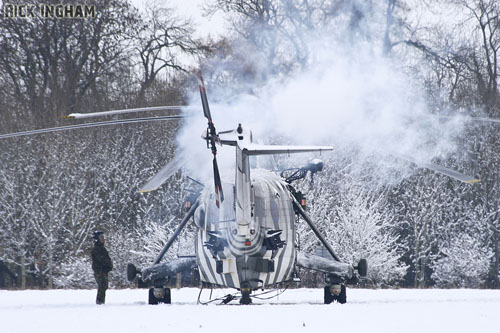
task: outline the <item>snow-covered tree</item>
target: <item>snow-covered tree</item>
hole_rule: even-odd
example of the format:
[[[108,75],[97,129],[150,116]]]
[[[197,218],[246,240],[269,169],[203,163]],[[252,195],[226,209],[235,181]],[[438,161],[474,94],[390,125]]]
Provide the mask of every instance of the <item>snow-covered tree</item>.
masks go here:
[[[319,174],[314,176],[314,183],[308,177],[300,186],[308,198],[308,213],[337,253],[345,262],[356,264],[362,258],[367,259],[369,267],[369,277],[374,285],[397,283],[404,275],[407,268],[400,260],[404,251],[396,231],[396,226],[389,210],[385,192],[383,187],[379,187],[378,180],[370,176],[370,172],[360,174],[356,153],[352,152],[351,156],[347,154],[336,154],[326,161],[325,170]],[[306,224],[298,224],[298,232],[301,249],[306,252],[314,252],[319,242]]]
[[[403,251],[402,245],[398,243],[398,236],[390,213],[387,209],[387,202],[384,193],[371,193],[352,182],[349,187],[341,188],[339,204],[334,210],[336,215],[334,221],[327,230],[327,235],[346,261],[355,263],[362,258],[367,259],[369,266],[369,277],[376,284],[393,284],[401,280],[406,272],[407,267],[400,261]]]
[[[433,272],[432,277],[436,282],[437,286],[443,287],[476,288],[483,285],[487,278],[488,273],[493,252],[478,239],[465,233],[459,233],[447,244],[440,246],[442,257],[432,263]]]

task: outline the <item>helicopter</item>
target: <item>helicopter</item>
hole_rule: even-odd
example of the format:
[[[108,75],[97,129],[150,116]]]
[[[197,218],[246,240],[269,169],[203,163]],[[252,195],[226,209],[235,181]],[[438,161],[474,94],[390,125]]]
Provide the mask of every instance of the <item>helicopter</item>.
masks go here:
[[[264,145],[253,142],[252,132],[241,124],[232,130],[217,132],[211,114],[206,91],[202,76],[198,72],[198,82],[204,116],[209,124],[202,136],[213,155],[213,174],[214,184],[205,187],[151,266],[141,270],[129,263],[127,270],[127,279],[132,282],[139,274],[139,286],[149,285],[149,304],[171,303],[171,290],[165,286],[180,271],[195,268],[203,285],[233,288],[240,291],[239,304],[251,304],[251,292],[284,284],[293,280],[299,267],[320,271],[326,274],[329,282],[325,289],[325,304],[336,300],[341,303],[346,303],[346,282],[355,279],[357,274],[364,278],[367,274],[367,261],[363,258],[355,265],[342,262],[306,213],[302,204],[303,196],[292,187],[291,182],[305,177],[307,172],[314,173],[322,170],[324,164],[317,159],[292,173],[286,178],[264,169],[251,170],[250,157],[254,156],[331,151],[333,146],[292,146]],[[301,216],[309,225],[332,258],[301,254],[295,246],[295,230],[296,216]],[[197,228],[194,257],[161,262],[164,255],[192,217]],[[235,148],[235,166],[234,181],[222,181],[217,162],[217,146],[230,146]],[[139,191],[148,192],[156,189],[179,169],[179,161],[174,159]],[[232,301],[234,296],[229,296],[224,302]]]
[[[343,304],[347,301],[347,285],[366,277],[368,273],[368,261],[362,257],[357,263],[348,263],[341,260],[307,213],[303,194],[294,188],[293,182],[323,170],[323,162],[316,158],[304,167],[284,170],[279,174],[268,170],[251,167],[250,157],[302,153],[321,153],[333,150],[331,146],[266,145],[254,142],[251,130],[241,123],[234,129],[217,132],[210,110],[205,86],[202,75],[198,71],[197,78],[203,113],[207,121],[207,129],[202,133],[202,137],[213,156],[213,184],[204,184],[203,190],[196,194],[189,203],[190,208],[151,265],[141,269],[130,263],[127,267],[127,280],[137,282],[139,287],[149,288],[148,304],[172,303],[170,284],[180,272],[190,270],[198,274],[201,286],[233,288],[239,292],[239,296],[228,295],[222,303],[238,300],[240,304],[251,304],[253,295],[256,291],[274,288],[288,284],[297,279],[299,269],[307,269],[324,273],[324,304],[335,302]],[[195,255],[162,262],[165,255],[192,218],[196,227]],[[106,121],[0,135],[0,139],[4,138],[89,127],[112,125],[131,122],[158,121],[183,118],[183,116],[163,116],[157,117]],[[296,243],[296,225],[302,221],[306,222],[321,244],[321,253],[311,254],[301,253]],[[184,162],[181,157],[176,156],[139,190],[144,193],[156,190],[182,167]],[[234,147],[235,156],[234,179],[221,179],[217,160],[217,147]],[[479,180],[433,163],[419,163],[410,156],[398,155],[396,157],[454,178],[466,183],[475,183]],[[181,109],[185,106],[168,106],[118,110],[83,114],[79,113],[69,114],[67,118],[78,119],[109,115],[165,109]]]

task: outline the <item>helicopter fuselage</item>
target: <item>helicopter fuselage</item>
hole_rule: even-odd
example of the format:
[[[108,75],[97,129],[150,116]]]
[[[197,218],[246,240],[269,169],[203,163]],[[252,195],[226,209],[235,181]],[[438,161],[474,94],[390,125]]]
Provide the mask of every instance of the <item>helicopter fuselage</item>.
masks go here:
[[[296,253],[294,242],[295,238],[295,216],[289,190],[286,183],[278,176],[271,172],[257,169],[252,171],[252,176],[250,190],[250,219],[238,219],[236,209],[235,184],[223,183],[225,191],[225,199],[218,208],[213,197],[213,189],[207,188],[202,194],[201,203],[195,214],[195,222],[199,228],[196,243],[197,262],[201,281],[206,283],[239,289],[248,288],[253,290],[273,286],[292,279],[295,265]]]

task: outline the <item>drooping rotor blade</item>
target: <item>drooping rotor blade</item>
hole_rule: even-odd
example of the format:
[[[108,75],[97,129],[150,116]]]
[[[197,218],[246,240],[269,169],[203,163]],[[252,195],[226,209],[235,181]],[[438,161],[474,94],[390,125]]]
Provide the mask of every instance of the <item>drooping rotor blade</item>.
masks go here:
[[[473,121],[485,122],[496,123],[500,123],[500,120],[498,119],[491,118],[485,117],[465,117],[466,120]]]
[[[47,133],[63,131],[85,128],[115,125],[133,123],[174,120],[185,118],[185,116],[177,115],[179,116],[169,116],[153,117],[139,118],[120,120],[107,121],[90,123],[84,124],[79,124],[57,127],[42,129],[32,130],[20,132],[4,134],[0,135],[0,139],[4,139],[8,138],[24,136]]]
[[[138,191],[143,193],[157,190],[160,186],[186,164],[186,160],[179,155],[177,155],[167,164],[154,176]]]
[[[146,107],[140,108],[124,109],[107,111],[88,113],[72,113],[64,117],[70,119],[79,119],[96,117],[116,115],[122,114],[154,111],[175,110],[190,109],[190,107],[180,105],[182,106],[168,106]]]
[[[426,168],[442,174],[458,180],[465,183],[471,184],[480,182],[480,180],[476,178],[460,173],[456,171],[431,162],[421,162],[408,155],[399,154],[393,153],[389,153],[396,157],[414,164],[420,167]]]
[[[462,116],[443,115],[439,115],[436,117],[444,119],[462,119],[468,121],[486,122],[493,123],[500,123],[500,119],[497,119],[485,117]]]
[[[207,144],[211,150],[214,156],[213,163],[214,178],[216,198],[216,203],[217,207],[220,207],[220,202],[224,202],[224,197],[222,187],[222,185],[216,158],[217,151],[216,144],[219,140],[215,127],[213,123],[208,102],[206,91],[201,72],[197,72],[197,76],[199,87],[202,105],[204,114],[208,121],[207,140]]]

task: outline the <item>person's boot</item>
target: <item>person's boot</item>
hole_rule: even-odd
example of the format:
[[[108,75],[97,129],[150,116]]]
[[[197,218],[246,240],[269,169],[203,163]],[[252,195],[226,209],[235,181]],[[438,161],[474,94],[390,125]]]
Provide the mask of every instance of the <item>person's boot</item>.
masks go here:
[[[101,305],[105,304],[105,293],[98,291],[98,293],[96,299],[96,303],[97,305]]]

